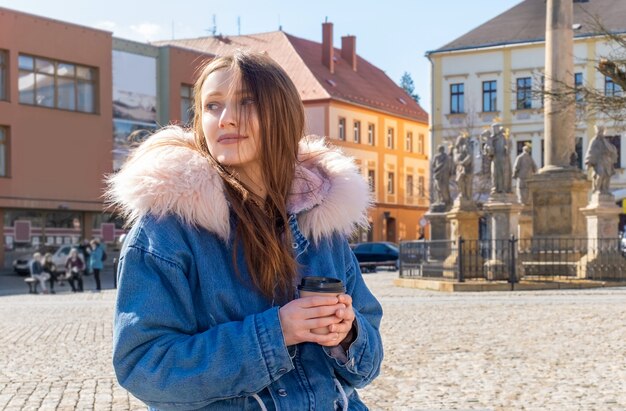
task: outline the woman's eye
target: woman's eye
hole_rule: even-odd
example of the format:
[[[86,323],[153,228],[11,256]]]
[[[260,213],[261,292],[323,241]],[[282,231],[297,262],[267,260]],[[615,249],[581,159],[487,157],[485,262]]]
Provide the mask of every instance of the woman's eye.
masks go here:
[[[243,98],[241,102],[241,105],[245,106],[247,105],[251,105],[255,103],[255,102],[254,98],[250,97],[245,97],[247,98]]]
[[[207,109],[205,110],[211,111],[218,110],[219,108],[219,104],[214,102],[209,102],[211,103],[207,103],[205,107]]]

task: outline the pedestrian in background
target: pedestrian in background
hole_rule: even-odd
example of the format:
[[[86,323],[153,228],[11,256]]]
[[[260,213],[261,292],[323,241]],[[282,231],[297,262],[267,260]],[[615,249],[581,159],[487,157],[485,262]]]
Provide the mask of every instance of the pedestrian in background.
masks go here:
[[[38,281],[41,287],[42,293],[47,294],[48,290],[46,286],[46,280],[50,279],[50,275],[43,271],[42,257],[40,253],[36,251],[33,256],[30,266],[31,277]]]
[[[73,292],[83,292],[83,273],[85,269],[85,264],[82,259],[78,254],[78,250],[74,248],[71,250],[65,265],[66,271],[66,277],[71,288]]]
[[[56,266],[53,261],[51,253],[46,253],[43,258],[43,272],[49,274],[50,284],[50,293],[55,294],[54,287],[58,274]]]
[[[80,257],[81,255],[85,264],[85,269],[84,271],[86,275],[90,274],[88,265],[89,265],[91,249],[90,243],[89,241],[85,239],[77,246],[77,248]]]
[[[379,326],[383,309],[364,283],[357,261],[346,239],[358,225],[367,225],[368,186],[353,161],[318,138],[304,138],[305,116],[297,89],[282,68],[265,54],[240,52],[232,56],[216,58],[203,68],[194,89],[195,103],[194,129],[187,131],[177,127],[165,128],[142,144],[112,179],[110,194],[134,226],[126,238],[119,265],[120,276],[115,315],[113,364],[120,384],[154,409],[271,410],[365,410],[356,390],[370,383],[379,373],[383,352]],[[297,298],[296,284],[304,277],[323,276],[342,281],[346,291],[323,296]]]
[[[94,238],[90,243],[91,250],[89,256],[89,264],[90,268],[93,273],[96,284],[96,291],[101,291],[101,286],[100,273],[103,268],[103,263],[105,258],[105,254],[104,247],[99,240]]]

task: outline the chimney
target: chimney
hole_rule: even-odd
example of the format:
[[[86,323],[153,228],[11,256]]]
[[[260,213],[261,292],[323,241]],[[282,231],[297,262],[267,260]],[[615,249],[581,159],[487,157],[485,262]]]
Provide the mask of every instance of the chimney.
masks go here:
[[[323,65],[329,69],[331,73],[334,73],[333,46],[333,23],[327,22],[322,24],[322,61]]]
[[[342,42],[341,55],[343,59],[347,61],[352,68],[353,71],[357,71],[356,45],[356,36],[342,36]]]

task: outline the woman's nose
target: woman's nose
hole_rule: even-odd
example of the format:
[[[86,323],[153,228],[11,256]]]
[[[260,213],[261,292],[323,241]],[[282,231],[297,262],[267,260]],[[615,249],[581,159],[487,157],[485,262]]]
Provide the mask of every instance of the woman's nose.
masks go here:
[[[226,105],[222,111],[220,118],[219,125],[220,128],[235,127],[237,123],[236,120],[236,111],[232,105]]]

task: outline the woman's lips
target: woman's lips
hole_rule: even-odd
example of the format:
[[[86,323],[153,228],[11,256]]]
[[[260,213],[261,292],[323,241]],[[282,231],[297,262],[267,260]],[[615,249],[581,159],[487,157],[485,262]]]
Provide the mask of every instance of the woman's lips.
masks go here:
[[[247,136],[232,133],[230,134],[224,134],[219,136],[217,142],[223,144],[233,144],[238,143],[238,142],[247,138]]]

